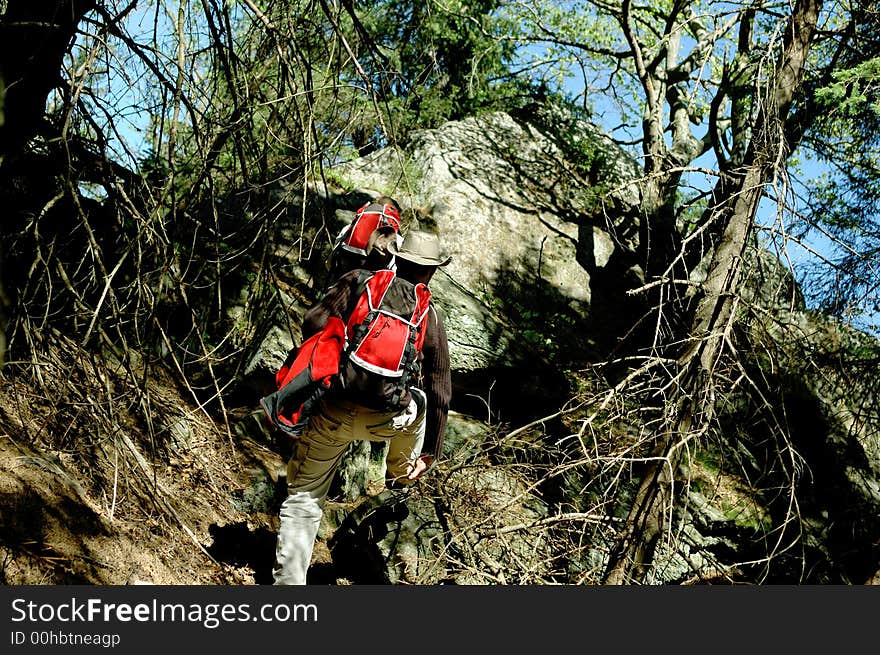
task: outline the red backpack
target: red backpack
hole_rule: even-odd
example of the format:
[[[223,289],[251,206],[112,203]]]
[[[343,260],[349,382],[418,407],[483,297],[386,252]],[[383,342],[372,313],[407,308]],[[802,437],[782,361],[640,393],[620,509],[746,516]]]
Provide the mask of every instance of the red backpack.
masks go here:
[[[379,270],[366,279],[365,287],[346,325],[346,353],[340,369],[344,380],[346,396],[359,403],[380,411],[389,411],[403,408],[409,400],[408,384],[419,367],[419,355],[424,344],[426,320],[430,307],[431,293],[425,284],[413,284],[399,277],[392,270]]]
[[[341,353],[344,345],[345,326],[339,317],[330,317],[323,330],[313,335],[298,347],[290,351],[284,363],[276,373],[277,391],[260,399],[260,404],[270,423],[284,433],[297,439],[306,427],[310,413],[338,376]]]
[[[290,354],[276,375],[277,391],[261,399],[260,403],[270,422],[281,431],[297,439],[301,435],[317,402],[331,389],[351,400],[380,411],[401,410],[409,401],[409,382],[418,369],[418,357],[424,343],[426,319],[430,308],[431,293],[425,284],[415,285],[398,277],[392,270],[380,270],[359,280],[358,288],[363,290],[346,324],[336,317],[331,317],[322,331],[312,336]]]
[[[392,206],[388,204],[382,205],[367,203],[358,210],[347,232],[337,247],[361,255],[367,255],[366,248],[370,237],[375,230],[382,228],[391,228],[396,233],[400,231],[400,216],[398,211]]]

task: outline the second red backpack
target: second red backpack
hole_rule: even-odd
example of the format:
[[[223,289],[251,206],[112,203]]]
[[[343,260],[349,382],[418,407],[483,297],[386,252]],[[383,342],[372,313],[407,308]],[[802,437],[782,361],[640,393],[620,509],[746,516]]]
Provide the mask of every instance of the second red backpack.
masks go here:
[[[367,203],[358,210],[348,229],[338,247],[359,255],[367,255],[366,250],[370,237],[375,230],[383,228],[390,228],[397,234],[400,230],[400,216],[397,210],[390,204],[381,205]]]

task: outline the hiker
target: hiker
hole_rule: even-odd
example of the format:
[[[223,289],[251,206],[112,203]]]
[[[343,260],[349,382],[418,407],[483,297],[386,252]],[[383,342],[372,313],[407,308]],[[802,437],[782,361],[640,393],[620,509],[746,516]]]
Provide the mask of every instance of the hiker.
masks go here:
[[[343,228],[337,236],[329,257],[328,286],[349,271],[359,268],[374,270],[386,268],[394,269],[394,256],[388,251],[391,244],[401,245],[400,231],[401,227],[400,208],[397,202],[389,196],[383,195],[359,208],[351,222]]]
[[[302,330],[304,340],[321,331],[332,317],[340,318],[348,327],[369,306],[375,320],[358,348],[346,357],[340,365],[344,387],[334,386],[321,397],[299,439],[295,441],[287,469],[288,496],[281,506],[274,575],[275,584],[304,584],[321,518],[324,502],[339,463],[352,440],[389,441],[386,459],[386,487],[403,489],[416,481],[441,454],[451,391],[451,380],[447,339],[443,320],[431,303],[427,285],[438,268],[447,265],[452,258],[442,256],[438,235],[411,229],[399,247],[393,243],[388,250],[396,257],[397,272],[384,269],[374,273],[360,268],[343,275],[318,304],[306,313]],[[391,313],[408,316],[416,327],[411,336],[417,355],[398,378],[378,375],[390,353],[370,351],[370,344],[381,342],[382,325],[375,333],[372,329]],[[398,352],[392,357],[407,359]]]

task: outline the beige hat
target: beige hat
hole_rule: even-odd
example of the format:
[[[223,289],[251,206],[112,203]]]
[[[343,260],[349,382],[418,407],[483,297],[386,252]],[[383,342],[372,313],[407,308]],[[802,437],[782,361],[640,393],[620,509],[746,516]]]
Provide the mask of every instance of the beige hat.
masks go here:
[[[396,243],[390,244],[389,251],[398,258],[422,265],[433,266],[445,266],[452,260],[451,256],[443,256],[439,237],[434,233],[417,230],[410,230],[404,237],[402,244],[398,247]]]

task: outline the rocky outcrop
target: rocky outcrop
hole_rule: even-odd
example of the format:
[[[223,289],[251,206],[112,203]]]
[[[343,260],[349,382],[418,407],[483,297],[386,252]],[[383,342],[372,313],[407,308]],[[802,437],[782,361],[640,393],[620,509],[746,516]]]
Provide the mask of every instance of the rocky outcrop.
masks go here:
[[[395,197],[404,209],[415,208],[416,220],[440,232],[453,261],[437,273],[431,283],[435,302],[446,319],[458,408],[476,413],[491,402],[490,411],[514,420],[528,420],[556,406],[569,391],[562,370],[595,358],[596,337],[605,329],[607,316],[591,322],[591,279],[584,262],[595,268],[604,266],[618,246],[607,231],[588,225],[587,215],[596,212],[595,189],[579,178],[558,141],[528,121],[502,113],[447,123],[440,128],[416,133],[407,146],[388,148],[336,167],[325,176],[330,183],[313,183],[305,211],[300,204],[301,194],[287,192],[278,202],[294,203],[280,218],[278,245],[273,255],[282,285],[257,319],[249,319],[259,332],[246,337],[244,347],[248,353],[241,374],[241,385],[252,388],[250,399],[265,392],[284,355],[298,340],[299,319],[311,301],[295,293],[296,286],[309,285],[312,297],[327,281],[321,278],[330,240],[306,259],[289,243],[321,243],[321,234],[334,236],[365,200],[384,193]],[[567,139],[581,148],[591,142],[603,176],[630,179],[636,175],[635,164],[595,129],[582,122],[567,126]],[[635,204],[638,195],[634,187],[622,181],[603,195],[618,204]],[[226,312],[233,323],[243,320],[252,290],[245,287]],[[325,227],[312,236],[299,234],[303,212]],[[529,396],[528,405],[514,399]]]
[[[438,230],[454,260],[435,277],[437,303],[446,309],[454,368],[463,372],[490,368],[505,360],[534,362],[544,348],[521,337],[538,319],[528,314],[536,293],[553,300],[573,321],[588,314],[591,294],[589,275],[580,261],[588,257],[601,266],[609,258],[615,246],[608,232],[592,227],[587,239],[577,217],[593,210],[583,188],[572,187],[571,165],[556,144],[534,127],[502,112],[445,124],[436,130],[418,132],[406,148],[389,148],[335,168],[337,175],[358,188],[379,190],[397,197],[403,205],[423,207]],[[631,191],[624,196],[630,201],[636,200]]]
[[[780,371],[771,378],[776,384],[774,399],[791,427],[792,445],[803,464],[798,487],[808,544],[816,561],[816,579],[836,582],[842,570],[848,581],[863,583],[880,567],[880,381],[876,375],[880,354],[880,340],[815,312],[782,310],[770,320],[754,323],[755,340],[776,356]]]
[[[750,377],[749,393],[725,388],[719,401],[723,432],[682,469],[678,516],[682,526],[674,541],[661,544],[649,579],[658,584],[747,580],[774,582],[807,581],[814,583],[867,583],[880,567],[880,384],[873,373],[880,358],[880,340],[832,318],[808,310],[792,272],[766,249],[755,247],[747,253],[742,298],[744,331],[738,336],[743,372]]]
[[[430,285],[447,324],[458,409],[478,414],[488,402],[492,411],[513,421],[530,420],[558,405],[570,391],[562,370],[596,358],[597,341],[610,339],[606,316],[591,318],[591,278],[585,262],[601,270],[618,246],[608,231],[593,226],[598,203],[613,199],[617,205],[637,202],[638,192],[625,181],[636,176],[635,164],[599,132],[580,122],[565,135],[580,147],[589,142],[603,154],[593,168],[619,180],[597,200],[595,188],[577,174],[559,142],[530,122],[501,112],[446,123],[439,128],[416,133],[405,147],[388,148],[333,168],[332,179],[360,196],[393,195],[403,207],[417,207],[420,222],[440,232],[453,261],[436,274]],[[334,189],[320,188],[324,198],[342,198]]]

